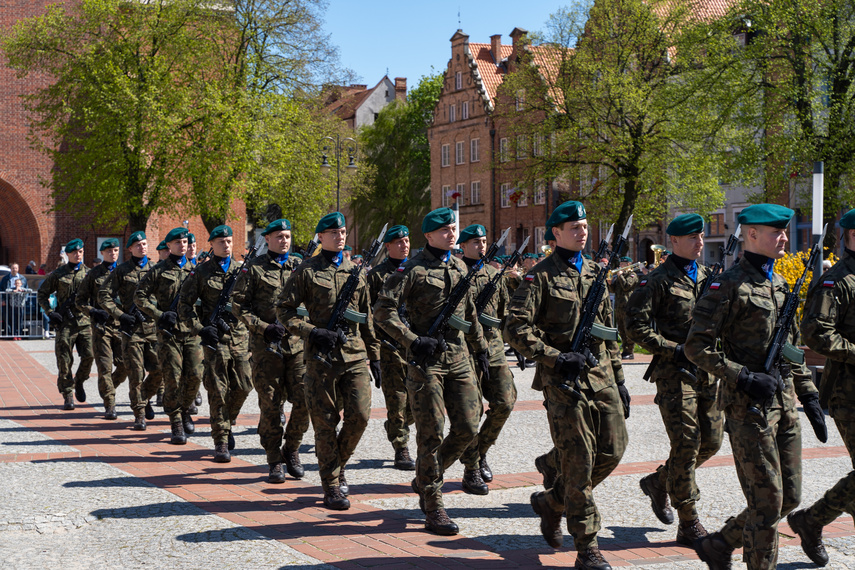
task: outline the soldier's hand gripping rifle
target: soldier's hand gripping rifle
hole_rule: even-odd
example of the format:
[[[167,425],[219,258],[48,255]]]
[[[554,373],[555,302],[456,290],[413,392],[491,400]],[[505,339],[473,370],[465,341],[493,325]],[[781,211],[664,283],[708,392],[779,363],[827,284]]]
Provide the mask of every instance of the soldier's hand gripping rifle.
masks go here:
[[[188,274],[184,276],[178,286],[178,290],[171,303],[170,306],[166,312],[172,312],[177,314],[178,306],[180,300],[181,288],[184,282],[189,276],[195,274],[195,269]],[[169,339],[175,334],[174,328],[178,325],[176,324],[168,327],[164,327],[160,329]],[[211,253],[207,252],[204,252],[198,257],[203,261],[213,253],[211,249]]]
[[[697,298],[699,299],[708,291],[710,286],[719,274],[723,271],[726,258],[734,254],[739,242],[739,238],[741,234],[741,224],[737,226],[736,230],[728,239],[726,245],[719,246],[721,254],[721,259],[712,266],[711,272],[706,279]],[[656,354],[653,357],[642,378],[649,381],[653,371],[661,360],[662,354]],[[684,375],[693,382],[697,382],[697,368],[691,365],[689,368],[679,367],[678,372]]]
[[[244,257],[243,263],[239,271],[235,271],[224,283],[222,291],[214,308],[206,320],[206,326],[212,326],[216,327],[220,338],[230,330],[229,326],[221,316],[224,312],[229,303],[238,278],[249,270],[249,263],[256,255],[264,239],[261,235]],[[203,346],[213,351],[217,351],[217,346],[211,346],[203,343]]]
[[[120,332],[129,338],[133,336],[139,325],[149,320],[143,312],[133,302],[128,311],[119,319],[120,323]],[[124,315],[128,315],[134,320],[128,319],[123,319]]]
[[[334,332],[336,339],[329,351],[322,355],[317,353],[312,357],[331,369],[330,355],[337,345],[347,343],[347,332],[350,328],[350,322],[359,324],[367,322],[367,315],[352,310],[349,306],[359,284],[361,274],[367,265],[371,263],[381,250],[384,237],[388,227],[388,222],[382,229],[380,235],[372,243],[368,250],[363,251],[364,263],[354,265],[347,280],[339,293],[330,318],[325,330]]]
[[[62,304],[57,308],[55,312],[62,317],[62,320],[56,328],[60,331],[73,317],[72,308],[74,305],[79,287],[73,289],[70,294]]]
[[[465,333],[469,331],[472,324],[454,315],[457,308],[467,295],[472,281],[479,270],[494,259],[509,234],[510,228],[507,228],[502,234],[498,241],[493,243],[488,249],[485,255],[472,266],[467,273],[455,286],[450,293],[445,305],[442,310],[437,316],[425,336],[431,337],[437,341],[436,349],[433,354],[429,354],[418,357],[414,356],[410,362],[425,374],[425,365],[428,359],[438,352],[441,353],[447,350],[447,344],[444,337],[451,326]]]
[[[302,260],[298,266],[292,271],[292,273],[307,263],[313,256],[319,245],[318,233],[317,232],[303,251],[302,256]],[[284,358],[284,354],[278,348],[280,341],[270,342],[266,350],[275,354],[281,358]],[[309,315],[302,304],[297,310],[298,314],[305,317]],[[274,318],[273,324],[279,324],[278,319]]]
[[[794,285],[793,290],[786,294],[784,303],[778,315],[771,343],[768,349],[764,367],[765,374],[776,377],[778,382],[776,393],[783,389],[783,381],[781,369],[789,366],[785,361],[795,364],[803,364],[805,356],[803,351],[789,343],[788,341],[800,302],[800,292],[809,272],[813,273],[819,260],[827,230],[827,223],[818,241],[812,248],[802,274]],[[759,415],[765,419],[765,412],[770,402],[752,402],[748,407],[749,413]]]
[[[609,260],[605,267],[600,267],[594,281],[591,285],[583,303],[580,320],[571,343],[570,352],[582,355],[586,358],[586,365],[590,367],[597,366],[599,362],[589,349],[591,338],[598,338],[606,340],[617,340],[617,331],[602,326],[595,323],[596,316],[607,288],[606,282],[609,268],[617,264],[623,249],[627,243],[627,237],[632,225],[633,216],[631,214],[623,231],[614,247],[609,254]],[[579,385],[580,372],[567,376],[559,388],[571,391],[574,398],[579,400],[582,396]],[[596,255],[596,259],[602,259],[608,250],[608,244],[613,231],[613,224],[605,239],[601,242]]]

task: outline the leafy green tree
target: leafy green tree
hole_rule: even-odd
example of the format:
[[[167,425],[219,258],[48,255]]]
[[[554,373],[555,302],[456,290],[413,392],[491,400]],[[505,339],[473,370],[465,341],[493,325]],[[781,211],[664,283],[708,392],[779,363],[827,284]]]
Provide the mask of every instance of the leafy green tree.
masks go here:
[[[353,192],[351,203],[356,218],[365,235],[375,236],[385,223],[403,224],[412,229],[420,227],[422,219],[430,208],[430,153],[427,130],[440,94],[443,77],[441,72],[421,78],[417,87],[409,92],[407,102],[394,101],[381,110],[373,125],[363,128],[359,134],[360,147],[362,156],[359,179]],[[415,243],[421,233],[413,231],[411,238]]]

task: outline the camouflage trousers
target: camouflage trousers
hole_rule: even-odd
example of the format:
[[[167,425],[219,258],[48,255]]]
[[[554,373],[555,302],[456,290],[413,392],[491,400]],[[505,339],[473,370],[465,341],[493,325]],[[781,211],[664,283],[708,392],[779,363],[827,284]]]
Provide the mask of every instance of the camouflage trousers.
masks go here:
[[[123,335],[122,344],[123,360],[126,367],[129,385],[129,394],[132,408],[135,412],[144,409],[149,399],[155,395],[162,384],[162,374],[154,342],[146,338],[135,335],[129,338]]]
[[[416,478],[418,487],[424,498],[427,511],[433,511],[444,507],[442,496],[443,472],[456,461],[477,435],[479,419],[482,411],[482,401],[469,358],[460,358],[455,362],[430,366],[424,373],[413,365],[408,366],[407,388],[412,403],[418,446],[416,466]],[[446,410],[450,424],[450,430],[447,436],[443,437]]]
[[[345,363],[338,359],[332,359],[332,369],[313,359],[307,362],[305,379],[312,425],[315,433],[315,449],[318,460],[320,478],[325,489],[339,484],[340,473],[352,455],[368,424],[371,402],[371,379],[367,365],[364,360]],[[336,430],[341,421],[342,425],[337,435]]]
[[[573,536],[577,552],[590,547],[597,546],[597,534],[601,527],[602,520],[591,491],[608,476],[618,465],[628,444],[628,438],[622,405],[617,387],[613,385],[595,392],[583,385],[581,399],[577,401],[568,393],[553,386],[544,386],[551,436],[558,453],[559,471],[554,487],[546,492],[549,505],[556,511],[562,511],[566,514],[568,531]]]
[[[502,344],[498,351],[492,350],[490,356],[489,380],[485,381],[481,374],[477,374],[479,392],[483,401],[485,398],[490,406],[484,414],[482,405],[482,413],[486,418],[481,426],[477,436],[461,456],[461,461],[467,469],[476,469],[479,465],[479,461],[495,443],[504,425],[510,416],[517,398],[517,393],[513,375],[507,363]],[[474,370],[477,370],[475,363],[470,362]]]
[[[251,369],[248,356],[245,350],[234,350],[225,342],[218,345],[216,350],[204,349],[204,366],[203,381],[207,394],[210,412],[211,435],[215,443],[226,443],[232,427],[231,422],[236,420],[244,403],[252,389],[251,378]]]
[[[81,326],[70,321],[63,324],[56,334],[55,345],[55,354],[58,368],[57,387],[59,392],[64,395],[72,392],[76,384],[85,382],[89,377],[94,360],[92,341],[91,328],[89,324]],[[77,371],[73,373],[74,356],[73,351],[76,347],[80,360]]]
[[[692,521],[700,518],[695,505],[701,496],[696,482],[695,470],[718,452],[721,446],[723,437],[723,414],[716,405],[716,380],[704,381],[701,386],[672,377],[656,378],[657,392],[656,399],[670,443],[670,453],[667,462],[656,470],[663,488],[668,490],[672,506],[676,509],[680,521]]]
[[[802,477],[801,464],[801,434],[798,415],[795,410],[772,409],[765,412],[766,426],[761,425],[761,418],[735,406],[730,406],[725,410],[727,427],[738,477],[748,506],[737,516],[726,521],[721,533],[725,541],[734,548],[744,547],[743,559],[749,570],[772,570],[776,568],[778,549],[777,523],[799,505],[801,498]]]
[[[115,326],[105,325],[103,332],[92,326],[92,340],[95,362],[98,372],[98,389],[105,407],[108,408],[115,405],[115,399],[116,387],[122,384],[127,379],[127,374],[123,359],[122,348],[122,335]]]
[[[839,516],[845,512],[850,513],[855,513],[855,471],[851,471],[832,487],[815,503],[808,510],[808,516],[819,525],[824,526],[832,522]],[[832,416],[855,467],[855,417],[849,409],[843,410],[832,409]]]
[[[621,309],[621,313],[616,310],[615,315],[618,331],[621,341],[621,354],[628,354],[633,353],[635,344],[629,337],[626,332],[626,327],[624,315],[625,315],[625,306]]]
[[[310,423],[306,389],[304,379],[306,368],[303,351],[293,354],[278,354],[268,350],[266,345],[255,343],[253,347],[252,357],[253,383],[257,395],[260,412],[258,427],[260,442],[266,453],[268,464],[283,463],[282,451],[283,436],[287,450],[298,450]],[[291,413],[284,430],[282,424],[280,410],[286,400],[291,404]]]
[[[193,403],[202,381],[200,374],[202,369],[202,350],[199,337],[188,333],[176,333],[170,337],[161,333],[158,351],[161,366],[164,390],[163,401],[164,411],[173,419],[180,416],[182,410],[187,410]]]
[[[407,365],[400,353],[384,346],[381,347],[380,362],[382,379],[381,388],[385,399],[387,418],[384,425],[388,440],[394,449],[398,450],[408,446],[409,440],[409,426],[415,422],[406,386]]]

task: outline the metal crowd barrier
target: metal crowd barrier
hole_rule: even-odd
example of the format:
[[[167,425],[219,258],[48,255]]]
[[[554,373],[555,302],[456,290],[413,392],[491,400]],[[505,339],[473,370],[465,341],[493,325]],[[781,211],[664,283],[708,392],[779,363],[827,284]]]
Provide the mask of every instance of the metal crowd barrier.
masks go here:
[[[11,291],[0,291],[0,339],[11,339],[16,338],[27,339],[44,338],[46,320],[37,303],[37,295],[35,291],[26,290],[21,292]]]

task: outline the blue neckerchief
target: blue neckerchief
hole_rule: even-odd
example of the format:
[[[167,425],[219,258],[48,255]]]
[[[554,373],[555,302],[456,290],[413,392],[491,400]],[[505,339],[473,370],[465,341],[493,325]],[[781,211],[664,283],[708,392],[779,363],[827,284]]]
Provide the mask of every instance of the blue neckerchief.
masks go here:
[[[79,271],[82,265],[82,262],[78,262],[74,268],[75,273],[78,269]]]
[[[197,259],[195,256],[189,260],[193,266],[196,266],[197,264]]]
[[[186,265],[187,261],[188,261],[185,255],[181,255],[183,256],[178,260],[176,262],[179,267],[182,268]]]
[[[289,253],[285,253],[276,255],[275,260],[278,263],[283,264],[287,261],[289,257]]]
[[[446,254],[442,257],[442,261],[447,263],[450,259],[451,255],[451,251],[450,250],[446,252]]]
[[[339,267],[343,261],[343,252],[340,251],[332,258],[331,263],[335,265],[337,267]]]
[[[111,272],[116,268],[117,264],[117,262],[112,262],[108,267],[109,271]]]
[[[228,256],[227,257],[220,261],[219,263],[223,271],[227,273],[230,267],[231,262],[231,258],[232,257]]]
[[[684,266],[683,269],[687,276],[691,278],[693,282],[697,283],[697,277],[698,267],[696,261],[693,261],[689,264]]]
[[[774,273],[774,268],[775,260],[769,257],[762,267],[762,269],[765,273],[768,280],[772,281],[772,276]]]
[[[568,260],[568,263],[574,265],[579,273],[581,274],[582,269],[584,261],[581,251],[577,251],[575,255]]]
[[[148,258],[146,254],[138,263],[139,268],[140,267],[144,267],[148,262]]]

